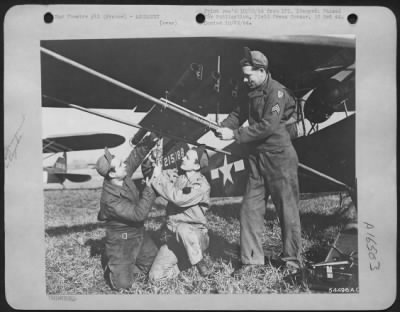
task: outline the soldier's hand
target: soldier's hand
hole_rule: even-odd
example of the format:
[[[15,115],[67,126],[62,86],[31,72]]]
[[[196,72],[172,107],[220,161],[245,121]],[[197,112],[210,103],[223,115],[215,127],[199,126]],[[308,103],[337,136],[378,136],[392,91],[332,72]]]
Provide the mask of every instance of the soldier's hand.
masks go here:
[[[216,130],[216,136],[221,139],[224,140],[230,140],[234,139],[234,133],[232,129],[224,127],[223,127]]]
[[[148,135],[148,140],[152,142],[155,142],[159,140],[160,139],[160,135],[159,137],[156,133],[152,132]]]
[[[151,181],[150,177],[146,177],[145,179],[145,183],[147,187],[151,187]]]
[[[211,130],[214,134],[215,136],[219,138],[219,134],[218,129],[211,129]]]
[[[154,160],[152,160],[150,156],[145,160],[144,160],[141,166],[141,169],[144,177],[147,178],[147,177],[151,178],[152,174],[153,176],[154,164]]]
[[[142,145],[153,147],[159,139],[161,137],[158,137],[155,133],[151,132],[151,133],[146,135],[140,142],[140,144],[144,144]]]

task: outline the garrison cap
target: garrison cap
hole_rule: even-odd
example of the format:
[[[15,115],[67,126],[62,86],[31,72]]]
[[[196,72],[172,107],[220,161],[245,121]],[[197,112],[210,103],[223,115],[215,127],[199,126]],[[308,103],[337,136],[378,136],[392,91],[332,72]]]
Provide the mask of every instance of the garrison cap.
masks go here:
[[[205,149],[205,145],[201,145],[196,148],[192,148],[196,151],[198,158],[200,166],[200,168],[204,168],[208,166],[208,155]]]
[[[267,58],[262,52],[258,51],[250,51],[249,47],[244,47],[244,57],[240,62],[241,67],[248,66],[252,66],[258,68],[262,68],[267,69],[268,67],[268,60]]]
[[[112,160],[114,156],[110,153],[107,147],[105,147],[104,151],[104,155],[100,156],[96,163],[96,169],[99,174],[104,177],[106,177],[109,172],[111,168],[111,160]]]

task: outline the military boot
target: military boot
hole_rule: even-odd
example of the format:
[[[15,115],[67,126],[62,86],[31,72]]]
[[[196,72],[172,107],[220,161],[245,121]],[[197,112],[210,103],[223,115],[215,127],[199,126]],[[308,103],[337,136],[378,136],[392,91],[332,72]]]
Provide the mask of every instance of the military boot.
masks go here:
[[[197,268],[201,276],[206,277],[210,275],[211,274],[211,270],[208,267],[204,259],[201,259],[196,265]]]

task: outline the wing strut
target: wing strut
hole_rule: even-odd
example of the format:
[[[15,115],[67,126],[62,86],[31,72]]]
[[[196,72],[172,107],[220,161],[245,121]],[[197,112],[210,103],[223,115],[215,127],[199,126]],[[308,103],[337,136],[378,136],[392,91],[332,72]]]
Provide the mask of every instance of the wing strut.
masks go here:
[[[69,107],[79,110],[111,120],[117,122],[130,126],[140,129],[144,129],[148,131],[156,133],[161,136],[165,136],[177,141],[182,141],[189,144],[197,146],[204,145],[196,142],[192,142],[176,136],[169,134],[166,135],[159,131],[155,129],[144,127],[138,124],[134,123],[112,116],[79,106],[47,95],[41,95],[44,97],[63,104]],[[221,153],[229,155],[233,154],[228,151],[219,149],[206,145],[205,146],[206,149]]]
[[[63,62],[73,66],[102,79],[113,84],[142,97],[160,106],[165,109],[169,109],[192,120],[196,121],[209,128],[213,130],[218,129],[218,125],[215,123],[208,120],[202,116],[200,117],[184,110],[177,104],[171,106],[170,101],[162,101],[152,96],[130,86],[117,80],[88,67],[65,57],[59,54],[45,48],[41,47],[41,51],[48,55],[53,57]]]
[[[218,94],[220,93],[220,76],[221,78],[220,68],[221,58],[218,54],[217,67],[217,73],[219,78],[218,78],[214,87]],[[219,120],[220,106],[220,96],[218,97],[217,106],[216,119],[216,123],[219,124]]]
[[[318,176],[343,187],[349,191],[349,192],[353,192],[354,191],[351,187],[344,183],[331,177],[331,176],[326,175],[321,172],[316,170],[301,163],[298,163],[298,166],[301,168]]]

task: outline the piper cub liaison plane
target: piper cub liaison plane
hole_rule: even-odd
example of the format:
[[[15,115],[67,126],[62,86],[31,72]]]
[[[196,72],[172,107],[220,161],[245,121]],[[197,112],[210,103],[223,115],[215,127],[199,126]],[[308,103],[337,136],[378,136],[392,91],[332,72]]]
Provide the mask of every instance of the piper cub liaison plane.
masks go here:
[[[247,152],[245,146],[217,139],[213,133],[218,127],[218,122],[240,102],[243,88],[239,63],[245,46],[263,52],[269,59],[269,70],[273,78],[284,84],[297,100],[297,110],[290,122],[296,123],[297,132],[293,135],[293,143],[299,158],[299,183],[301,193],[345,192],[351,197],[353,204],[357,205],[355,165],[355,38],[346,36],[282,36],[266,38],[166,38],[87,40],[54,40],[41,42],[42,80],[42,106],[47,107],[71,107],[138,128],[132,142],[139,142],[149,130],[162,136],[162,161],[164,169],[178,166],[189,145],[205,144],[210,158],[209,165],[204,172],[211,184],[211,197],[243,196],[247,172]],[[333,281],[335,276],[340,281],[355,277],[357,264],[357,235],[341,233],[324,262],[313,268],[313,272],[323,272],[323,278]],[[147,113],[137,125],[129,121],[129,110],[125,121],[91,109],[124,109]]]
[[[63,156],[59,156],[53,166],[43,168],[43,175],[44,183],[59,183],[63,186],[63,184],[66,179],[72,182],[85,182],[91,180],[91,175],[87,174],[72,173],[67,171],[67,152],[74,151],[101,149],[105,146],[112,148],[122,144],[126,141],[124,137],[116,134],[106,133],[86,133],[83,134],[51,136],[43,139],[43,153],[48,154],[45,159],[61,153],[64,155]]]

